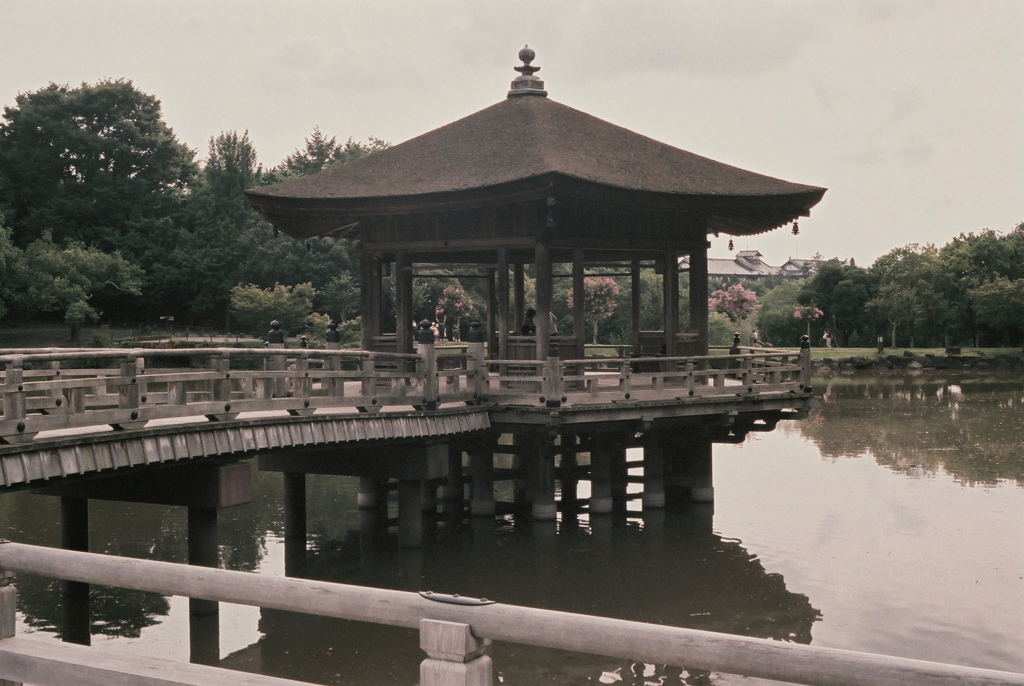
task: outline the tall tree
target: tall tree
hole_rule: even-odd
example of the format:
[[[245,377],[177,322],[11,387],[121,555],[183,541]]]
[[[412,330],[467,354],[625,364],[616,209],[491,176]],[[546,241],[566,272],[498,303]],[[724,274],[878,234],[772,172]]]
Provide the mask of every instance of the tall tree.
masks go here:
[[[838,335],[837,342],[841,345],[865,344],[873,339],[874,325],[865,305],[875,295],[876,279],[865,269],[833,259],[820,265],[815,275],[801,285],[800,303],[806,306],[814,305],[824,310],[827,329]],[[855,334],[859,335],[859,340],[855,340]]]
[[[305,139],[305,146],[288,155],[278,169],[302,176],[316,173],[336,164],[343,164],[389,147],[389,143],[371,136],[366,143],[357,142],[351,137],[343,144],[338,143],[336,137],[328,138],[322,134],[318,127],[314,127],[313,133]]]
[[[107,251],[120,250],[137,258],[145,251],[153,221],[173,214],[194,174],[193,151],[181,144],[161,117],[160,102],[154,97],[140,91],[129,80],[110,80],[74,87],[52,84],[36,92],[18,94],[15,105],[6,107],[0,125],[0,206],[10,224],[16,244],[23,248],[49,231],[55,244],[73,240]]]
[[[53,311],[62,315],[65,323],[71,328],[71,339],[77,341],[79,328],[82,324],[99,319],[100,312],[91,303],[93,296],[107,289],[131,295],[140,295],[142,270],[116,253],[109,254],[73,241],[62,247],[55,244],[47,235],[31,244],[24,252],[24,271],[19,280],[24,288],[24,299],[29,308],[36,311]]]

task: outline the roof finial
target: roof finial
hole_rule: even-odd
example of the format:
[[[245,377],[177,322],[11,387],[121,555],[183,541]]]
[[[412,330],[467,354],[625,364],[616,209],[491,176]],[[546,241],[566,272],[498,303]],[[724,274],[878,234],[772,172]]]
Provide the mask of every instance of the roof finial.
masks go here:
[[[518,53],[519,59],[523,61],[524,65],[513,68],[521,74],[511,82],[511,89],[508,93],[508,97],[527,95],[538,95],[546,98],[547,93],[544,89],[544,82],[533,74],[541,68],[530,64],[536,56],[534,51],[527,45]]]

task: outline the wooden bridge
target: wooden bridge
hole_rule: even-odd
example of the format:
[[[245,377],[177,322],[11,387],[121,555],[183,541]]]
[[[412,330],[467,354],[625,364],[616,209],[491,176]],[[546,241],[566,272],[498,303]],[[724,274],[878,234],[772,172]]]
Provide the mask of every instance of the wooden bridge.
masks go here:
[[[810,399],[809,351],[745,349],[742,354],[689,357],[549,359],[541,361],[485,359],[482,344],[438,352],[432,344],[421,344],[417,355],[345,350],[193,349],[189,350],[59,349],[8,350],[0,359],[3,366],[3,413],[0,423],[0,486],[9,488],[102,471],[307,446],[456,436],[494,428],[543,427],[561,431],[597,423],[637,423],[649,429],[653,422],[709,417],[730,431],[756,430],[756,424],[803,411]]]

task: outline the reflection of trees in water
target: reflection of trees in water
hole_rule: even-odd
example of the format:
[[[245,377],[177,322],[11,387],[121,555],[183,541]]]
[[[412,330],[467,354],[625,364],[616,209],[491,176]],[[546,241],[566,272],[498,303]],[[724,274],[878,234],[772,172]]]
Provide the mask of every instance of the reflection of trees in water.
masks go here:
[[[449,532],[423,551],[402,551],[395,548],[361,549],[356,535],[323,544],[321,553],[310,560],[307,576],[331,581],[413,591],[432,590],[493,598],[505,603],[810,644],[812,625],[821,617],[806,596],[788,590],[781,575],[769,573],[740,543],[711,533],[711,517],[670,512],[663,523],[643,528],[624,519],[594,534],[575,524],[565,524],[557,537],[507,526],[487,535]],[[258,643],[230,657],[226,662],[237,669],[258,664],[268,674],[326,683],[413,684],[421,656],[415,631],[263,610],[260,628],[265,635]],[[626,683],[696,684],[709,682],[697,672],[504,643],[496,643],[491,652],[504,684],[561,683],[597,683],[603,672],[616,673]]]
[[[186,508],[92,500],[90,504],[90,550],[105,554],[182,563],[187,562],[187,513]],[[256,472],[254,481],[253,503],[221,510],[218,516],[221,566],[228,569],[254,571],[266,553],[266,534],[281,531],[280,475]],[[93,585],[89,590],[93,634],[138,638],[142,629],[156,624],[170,611],[166,597],[156,594]],[[60,510],[58,498],[17,492],[0,496],[0,519],[3,523],[3,537],[22,543],[60,547]],[[61,585],[59,581],[26,575],[18,576],[19,608],[25,615],[26,624],[38,630],[58,633],[61,622]]]
[[[905,474],[935,473],[941,468],[963,483],[993,485],[1003,480],[1012,480],[1024,486],[1024,455],[1021,438],[1024,434],[1024,391],[1020,380],[922,376],[899,378],[878,377],[830,380],[826,383],[822,405],[798,425],[800,433],[814,441],[823,455],[829,457],[850,457],[870,453],[878,463]]]

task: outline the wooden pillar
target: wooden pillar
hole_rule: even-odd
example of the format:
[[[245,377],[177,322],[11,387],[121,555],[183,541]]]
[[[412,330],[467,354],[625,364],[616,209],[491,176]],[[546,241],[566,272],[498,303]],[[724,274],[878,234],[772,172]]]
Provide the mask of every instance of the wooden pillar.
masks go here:
[[[91,618],[89,602],[89,584],[70,581],[61,581],[63,625],[61,633],[62,641],[83,645],[90,645],[91,638],[90,634]],[[83,497],[60,496],[60,529],[61,545],[62,549],[89,552],[89,516],[88,499]]]
[[[307,544],[307,519],[306,474],[302,472],[283,472],[283,505],[285,548],[285,576],[301,575],[304,570]]]
[[[585,357],[585,348],[587,337],[584,308],[585,300],[584,273],[584,251],[577,247],[572,253],[573,262],[572,267],[573,324],[573,333],[576,340],[576,356],[579,360]]]
[[[396,252],[395,269],[396,299],[395,308],[397,353],[412,353],[415,329],[413,309],[413,266],[405,252]]]
[[[506,248],[498,248],[497,253],[497,270],[498,284],[497,293],[498,301],[497,305],[498,315],[498,359],[509,359],[508,349],[509,341],[509,333],[517,328],[516,324],[510,320],[509,274],[508,253]]]
[[[664,478],[664,458],[663,445],[658,435],[652,432],[645,432],[643,440],[643,484],[642,505],[644,510],[665,508]]]
[[[463,452],[461,448],[450,444],[448,459],[448,475],[443,488],[442,496],[446,504],[457,505],[460,510],[464,499],[464,489]]]
[[[631,318],[632,334],[631,339],[633,356],[641,356],[640,339],[641,317],[641,280],[640,263],[638,259],[633,259],[631,263]]]
[[[565,512],[576,510],[578,497],[577,455],[576,434],[562,433],[560,438],[559,461],[561,502]]]
[[[691,251],[689,257],[689,316],[691,330],[698,334],[697,355],[706,355],[708,351],[708,309],[707,304],[709,296],[707,248],[706,243],[702,248]]]
[[[679,329],[679,283],[678,254],[673,250],[664,251],[663,258],[664,262],[663,289],[665,346],[665,355],[671,357],[676,355],[677,334]]]
[[[555,500],[554,449],[553,438],[545,433],[537,436],[534,442],[534,454],[531,460],[535,467],[534,491],[531,508],[531,515],[534,520],[541,521],[551,521],[556,519],[557,513],[557,508]]]
[[[535,249],[535,276],[536,314],[535,318],[536,330],[536,360],[545,360],[549,357],[551,328],[550,315],[552,300],[552,265],[550,247],[542,242],[537,242]]]
[[[424,479],[421,483],[421,511],[425,514],[436,515],[438,499],[437,496],[438,482]]]
[[[512,330],[518,334],[520,328],[523,324],[525,320],[525,286],[524,265],[520,262],[516,262],[513,266],[513,294],[514,302],[513,325]]]
[[[470,465],[472,480],[472,493],[470,507],[471,514],[475,516],[493,516],[496,512],[493,488],[493,454],[490,450],[475,446],[470,455]]]
[[[360,304],[361,326],[361,347],[365,350],[372,350],[372,338],[376,333],[375,323],[376,319],[375,314],[376,303],[374,292],[375,273],[379,276],[379,269],[375,269],[376,260],[372,254],[366,250],[361,244],[359,248],[360,270]]]
[[[690,458],[692,483],[690,500],[696,503],[710,503],[714,501],[713,475],[713,443],[709,440],[699,440],[692,445]]]
[[[602,442],[598,444],[597,440],[593,438],[590,450],[590,468],[591,494],[589,502],[589,514],[607,514],[612,512],[613,507],[611,477],[612,454],[609,446]]]
[[[499,351],[490,349],[494,344],[497,325],[495,302],[496,301],[495,286],[496,269],[488,269],[486,282],[487,292],[486,328],[488,348],[488,357],[494,359]]]
[[[616,507],[620,510],[624,510],[627,495],[628,479],[626,448],[625,444],[620,441],[613,441],[609,443],[610,459],[610,477],[611,495]]]
[[[467,624],[431,619],[421,619],[419,627],[420,633],[420,648],[429,655],[420,665],[420,686],[493,686],[493,668],[491,658],[485,654],[491,641],[474,635],[471,626]]]
[[[375,477],[359,477],[358,486],[357,503],[357,507],[361,509],[373,509],[379,507],[382,501],[381,495],[382,485],[382,479]]]
[[[418,548],[422,546],[423,542],[422,481],[400,479],[398,483],[399,498],[398,509],[398,522],[399,544],[401,548]]]

